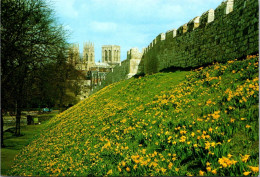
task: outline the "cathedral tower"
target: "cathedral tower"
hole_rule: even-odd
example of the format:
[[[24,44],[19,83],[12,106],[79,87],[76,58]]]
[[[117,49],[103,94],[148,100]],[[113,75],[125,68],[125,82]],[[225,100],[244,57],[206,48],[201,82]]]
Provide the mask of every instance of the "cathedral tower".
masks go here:
[[[102,48],[102,61],[103,63],[107,63],[112,66],[114,66],[120,64],[120,46],[114,45],[103,45]]]
[[[76,65],[79,61],[80,60],[79,57],[80,59],[79,52],[79,44],[70,44],[68,51],[68,62],[74,66],[76,66]]]
[[[89,42],[85,43],[84,42],[83,55],[83,63],[85,63],[86,68],[84,69],[88,70],[92,67],[95,66],[95,59],[94,48],[94,44]]]

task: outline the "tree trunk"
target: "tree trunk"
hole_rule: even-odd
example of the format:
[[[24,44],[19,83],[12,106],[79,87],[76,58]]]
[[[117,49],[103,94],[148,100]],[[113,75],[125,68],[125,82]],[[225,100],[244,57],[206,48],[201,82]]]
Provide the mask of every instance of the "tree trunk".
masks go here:
[[[1,147],[4,147],[4,141],[3,137],[4,133],[3,126],[4,128],[3,121],[3,112],[1,108]]]
[[[59,89],[60,91],[59,95],[60,93],[59,102],[59,106],[62,113],[63,109],[63,88],[60,87]]]
[[[19,96],[17,97],[16,108],[16,127],[15,136],[20,136],[20,126],[21,116],[22,108],[22,104],[23,96],[22,98],[23,92],[23,85],[21,81],[20,83],[19,87],[20,86],[18,90]]]
[[[16,121],[16,129],[15,134],[16,136],[20,136],[20,127],[21,113],[21,105],[19,104],[17,104],[17,108]]]

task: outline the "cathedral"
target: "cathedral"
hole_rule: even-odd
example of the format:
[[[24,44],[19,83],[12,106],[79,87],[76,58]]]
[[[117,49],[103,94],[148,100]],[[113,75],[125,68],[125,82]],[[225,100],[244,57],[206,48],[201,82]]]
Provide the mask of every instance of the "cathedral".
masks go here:
[[[87,79],[83,79],[81,82],[82,87],[80,97],[81,100],[87,97],[90,91],[92,90],[99,85],[101,85],[101,83],[105,78],[107,73],[113,70],[114,67],[121,64],[120,53],[120,46],[114,45],[103,45],[102,48],[102,62],[95,62],[95,55],[94,44],[90,42],[86,42],[85,44],[84,42],[83,52],[83,56],[79,51],[79,44],[73,44],[69,47],[68,56],[68,62],[73,65],[76,69],[82,72],[83,72]]]
[[[89,71],[97,66],[101,67],[102,66],[108,66],[112,68],[118,65],[120,65],[121,62],[120,57],[120,46],[114,45],[103,45],[102,48],[102,62],[96,63],[95,62],[95,55],[94,44],[89,42],[85,43],[84,42],[83,55],[80,54],[79,49],[79,45],[77,44],[71,44],[69,51],[68,61],[73,65],[74,65],[76,69],[83,71]]]

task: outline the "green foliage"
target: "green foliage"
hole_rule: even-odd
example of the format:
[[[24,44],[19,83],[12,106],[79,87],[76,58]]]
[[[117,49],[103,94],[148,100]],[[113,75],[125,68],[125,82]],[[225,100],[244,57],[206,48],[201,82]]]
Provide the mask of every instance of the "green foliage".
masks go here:
[[[80,103],[55,117],[50,121],[41,137],[34,141],[19,154],[11,171],[10,175],[18,175],[90,176],[94,175],[99,176],[109,175],[114,176],[181,176],[188,175],[225,176],[258,175],[259,152],[258,147],[258,103],[259,99],[258,72],[258,56],[251,56],[241,61],[232,60],[225,64],[216,63],[205,68],[201,68],[191,71],[183,71],[172,73],[161,73],[115,83],[106,87]]]
[[[23,109],[28,108],[50,107],[57,106],[61,107],[61,103],[76,101],[75,95],[71,96],[65,91],[69,90],[73,94],[78,87],[78,84],[72,84],[68,81],[71,75],[77,76],[81,76],[73,67],[66,63],[68,46],[66,40],[66,32],[61,25],[57,24],[55,18],[53,8],[52,10],[45,0],[2,0],[1,3],[1,75],[1,88],[2,94],[1,98],[2,106],[2,113],[11,112],[16,112],[16,135],[20,135],[20,125],[21,113]],[[3,147],[3,140],[1,142]]]

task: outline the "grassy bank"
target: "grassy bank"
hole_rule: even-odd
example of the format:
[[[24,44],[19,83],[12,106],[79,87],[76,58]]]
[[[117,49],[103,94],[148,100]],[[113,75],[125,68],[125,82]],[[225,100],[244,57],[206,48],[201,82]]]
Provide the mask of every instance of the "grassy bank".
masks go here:
[[[8,172],[11,168],[14,158],[21,150],[23,148],[29,144],[34,138],[36,136],[40,133],[44,126],[44,124],[40,124],[42,125],[34,125],[22,126],[21,128],[22,136],[19,137],[13,136],[13,133],[9,131],[11,130],[15,130],[14,128],[10,129],[6,132],[4,134],[4,141],[5,147],[3,148],[1,148],[1,175],[7,175]]]
[[[171,73],[159,73],[143,77],[131,79],[110,85],[49,121],[43,134],[23,150],[16,159],[15,163],[9,175],[78,176],[96,175],[129,176],[172,176],[199,175],[211,176],[258,175],[259,150],[258,143],[259,131],[258,116],[259,87],[258,74],[258,56],[250,56],[241,61],[233,60],[225,64],[216,63],[210,66],[190,71],[179,71]]]
[[[14,160],[14,157],[26,146],[34,139],[37,138],[45,126],[46,122],[56,115],[57,115],[57,110],[56,112],[39,115],[37,116],[42,124],[38,125],[31,125],[21,126],[21,136],[17,137],[15,136],[14,135],[15,128],[10,128],[6,131],[4,133],[4,143],[5,147],[1,149],[1,175],[7,175],[8,171],[10,170]]]

